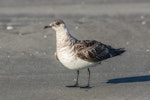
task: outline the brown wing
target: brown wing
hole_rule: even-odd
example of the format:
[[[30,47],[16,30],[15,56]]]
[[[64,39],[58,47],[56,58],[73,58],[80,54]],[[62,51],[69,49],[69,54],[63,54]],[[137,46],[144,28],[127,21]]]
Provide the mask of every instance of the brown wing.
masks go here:
[[[110,57],[109,50],[106,45],[103,44],[97,41],[93,40],[82,40],[84,41],[80,41],[74,45],[74,50],[75,50],[78,57],[84,60],[91,62],[99,62]]]

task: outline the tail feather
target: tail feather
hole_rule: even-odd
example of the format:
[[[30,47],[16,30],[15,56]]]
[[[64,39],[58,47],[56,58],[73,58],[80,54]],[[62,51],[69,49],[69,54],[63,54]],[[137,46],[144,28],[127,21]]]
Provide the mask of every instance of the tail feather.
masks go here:
[[[120,55],[126,51],[124,48],[115,49],[113,48],[109,48],[109,52],[112,57]]]

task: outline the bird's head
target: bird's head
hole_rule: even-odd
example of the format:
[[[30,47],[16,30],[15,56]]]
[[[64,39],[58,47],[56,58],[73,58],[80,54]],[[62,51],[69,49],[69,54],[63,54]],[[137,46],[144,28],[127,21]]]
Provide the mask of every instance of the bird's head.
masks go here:
[[[51,28],[55,30],[56,31],[61,30],[66,28],[66,26],[63,20],[59,19],[55,19],[57,20],[52,21],[49,25],[45,26],[44,29]]]

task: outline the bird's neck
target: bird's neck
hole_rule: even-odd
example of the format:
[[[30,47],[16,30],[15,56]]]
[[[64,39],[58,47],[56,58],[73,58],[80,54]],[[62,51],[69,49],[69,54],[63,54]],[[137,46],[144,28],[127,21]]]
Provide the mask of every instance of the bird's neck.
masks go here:
[[[72,46],[69,44],[73,44],[71,42],[76,40],[69,32],[67,28],[61,28],[57,30],[56,31],[56,44],[57,48],[56,46],[57,51],[65,47],[70,46]]]

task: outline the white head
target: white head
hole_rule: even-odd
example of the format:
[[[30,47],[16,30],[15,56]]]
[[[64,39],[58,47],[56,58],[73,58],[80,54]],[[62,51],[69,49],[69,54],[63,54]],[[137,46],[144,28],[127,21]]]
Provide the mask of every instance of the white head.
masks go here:
[[[56,31],[58,31],[66,29],[66,26],[63,20],[59,19],[55,19],[57,20],[52,21],[49,25],[44,27],[44,29],[51,28],[55,30]]]

